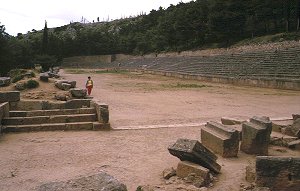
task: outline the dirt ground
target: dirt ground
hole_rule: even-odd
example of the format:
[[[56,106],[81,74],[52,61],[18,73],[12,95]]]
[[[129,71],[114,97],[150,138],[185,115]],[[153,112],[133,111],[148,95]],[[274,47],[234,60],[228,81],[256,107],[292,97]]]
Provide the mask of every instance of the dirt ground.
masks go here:
[[[93,97],[109,105],[111,125],[115,130],[100,132],[91,132],[87,131],[75,132],[46,132],[11,134],[5,134],[0,137],[0,191],[31,190],[43,183],[71,179],[104,171],[112,175],[127,185],[129,191],[133,191],[140,185],[153,185],[164,184],[161,173],[165,168],[176,167],[179,160],[168,153],[167,147],[179,138],[199,139],[201,125],[210,120],[219,121],[223,116],[247,119],[255,115],[260,116],[268,116],[272,118],[291,118],[292,113],[300,113],[300,91],[294,91],[267,89],[216,84],[158,76],[146,75],[139,73],[121,73],[117,74],[90,72],[80,74],[62,73],[63,78],[77,81],[77,86],[83,88],[88,76],[91,76],[94,82]],[[217,161],[222,167],[221,172],[214,184],[209,190],[232,191],[239,190],[241,182],[245,184],[245,166],[255,160],[255,156],[240,152],[237,158],[226,159],[219,157]],[[22,92],[22,99],[53,99],[53,95],[58,91],[52,83],[42,83],[38,89]],[[280,155],[299,156],[300,152],[293,151],[288,149],[271,146],[269,150],[270,155]],[[2,88],[0,91],[11,89],[9,88]],[[36,97],[40,92],[44,94]]]

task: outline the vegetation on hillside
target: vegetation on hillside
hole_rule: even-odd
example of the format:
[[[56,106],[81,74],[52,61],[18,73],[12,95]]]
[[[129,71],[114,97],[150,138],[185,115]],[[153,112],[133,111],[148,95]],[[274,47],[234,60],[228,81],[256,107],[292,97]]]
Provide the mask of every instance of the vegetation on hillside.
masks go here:
[[[270,34],[283,33],[282,37],[290,40],[299,39],[299,33],[294,31],[299,31],[300,9],[300,4],[298,0],[246,0],[242,1],[236,0],[197,0],[187,3],[180,3],[176,5],[172,5],[166,9],[160,8],[157,10],[153,10],[147,15],[142,15],[132,18],[117,20],[109,22],[83,23],[72,23],[68,25],[52,29],[48,29],[46,23],[43,31],[32,30],[26,34],[18,34],[17,37],[12,37],[5,33],[4,25],[0,26],[0,51],[1,75],[6,74],[8,69],[21,67],[26,68],[33,66],[34,61],[38,61],[45,64],[44,68],[47,69],[49,65],[58,63],[63,57],[87,55],[115,54],[119,53],[132,54],[139,54],[154,53],[170,51],[180,51],[192,49],[198,49],[210,47],[227,47],[241,40]],[[293,35],[289,35],[291,31]]]

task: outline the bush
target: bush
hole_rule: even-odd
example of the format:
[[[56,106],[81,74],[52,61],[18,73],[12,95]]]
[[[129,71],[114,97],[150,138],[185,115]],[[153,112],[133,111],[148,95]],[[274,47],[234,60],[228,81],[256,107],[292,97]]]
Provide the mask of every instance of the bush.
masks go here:
[[[12,83],[15,83],[23,79],[24,77],[24,76],[20,74],[21,75],[14,76],[12,79]]]
[[[39,82],[35,80],[28,80],[26,84],[26,87],[30,89],[35,88],[39,86]]]

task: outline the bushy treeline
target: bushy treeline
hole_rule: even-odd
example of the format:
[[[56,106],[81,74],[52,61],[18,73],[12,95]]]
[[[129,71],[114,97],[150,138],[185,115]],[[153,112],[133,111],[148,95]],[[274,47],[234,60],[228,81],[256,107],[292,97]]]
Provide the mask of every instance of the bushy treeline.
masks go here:
[[[299,26],[300,10],[299,0],[200,0],[196,0],[188,3],[180,3],[176,5],[172,5],[166,9],[161,8],[157,10],[153,10],[147,15],[141,15],[137,17],[118,20],[110,22],[101,22],[85,24],[79,23],[74,23],[61,27],[41,31],[33,31],[24,35],[20,34],[15,38],[11,38],[10,42],[10,46],[15,46],[17,51],[13,51],[15,63],[20,63],[24,58],[23,64],[28,63],[30,66],[29,57],[34,59],[34,55],[43,55],[45,54],[55,56],[59,61],[62,57],[85,55],[114,54],[120,53],[133,54],[143,54],[155,52],[172,51],[178,51],[211,47],[226,47],[242,39],[271,34],[284,32],[299,31]]]

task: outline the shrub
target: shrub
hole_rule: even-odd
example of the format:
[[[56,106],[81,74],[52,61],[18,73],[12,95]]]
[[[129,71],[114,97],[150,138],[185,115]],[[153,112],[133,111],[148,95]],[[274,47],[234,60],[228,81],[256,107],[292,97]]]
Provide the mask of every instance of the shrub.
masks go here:
[[[26,84],[26,87],[30,89],[35,88],[39,86],[39,82],[35,80],[28,80]]]
[[[12,79],[12,83],[15,83],[23,79],[24,77],[24,76],[20,74],[21,75],[14,76]]]

